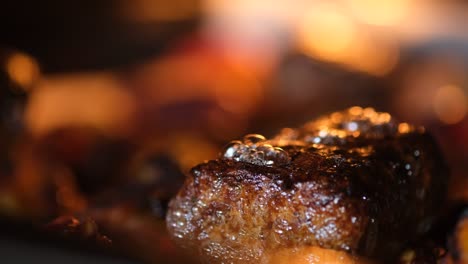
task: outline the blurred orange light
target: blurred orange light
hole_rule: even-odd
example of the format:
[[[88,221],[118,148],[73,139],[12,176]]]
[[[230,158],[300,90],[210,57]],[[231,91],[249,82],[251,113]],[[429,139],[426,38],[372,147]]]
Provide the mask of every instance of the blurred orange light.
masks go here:
[[[373,0],[346,0],[353,13],[357,16],[356,17],[365,23],[373,25],[382,26],[390,26],[395,25],[401,22],[408,16],[410,11],[413,6],[412,0],[381,0],[377,1]]]
[[[79,74],[50,78],[41,82],[32,94],[25,114],[26,124],[33,134],[41,136],[55,129],[70,126],[89,126],[99,129],[108,134],[113,135],[120,135],[127,132],[131,127],[131,122],[135,109],[134,101],[117,80],[110,74]]]
[[[363,32],[356,39],[352,46],[352,50],[349,51],[346,63],[350,65],[354,69],[370,73],[374,75],[381,76],[386,74],[394,68],[398,61],[399,57],[399,51],[396,45],[395,45],[389,40],[379,40],[371,37]]]
[[[455,124],[463,120],[467,112],[467,98],[465,94],[461,88],[457,86],[453,85],[446,85],[439,88],[436,92],[435,96],[433,100],[433,108],[436,115],[440,121],[446,124]]]
[[[177,160],[183,171],[188,171],[194,166],[206,160],[214,159],[212,157],[216,157],[218,150],[216,146],[207,141],[192,135],[181,133],[174,133],[171,137],[171,139],[167,141],[172,143],[168,149],[171,155]]]
[[[242,23],[245,21],[247,22],[256,21],[260,23],[264,20],[288,23],[294,21],[297,16],[303,11],[304,4],[299,1],[278,0],[273,3],[267,0],[257,0],[253,1],[249,0],[239,0],[235,1],[223,0],[203,0],[203,7],[208,16],[216,19],[215,23],[219,23],[234,22],[233,26],[249,26]],[[245,30],[249,30],[248,28],[244,28]]]
[[[391,115],[387,113],[381,113],[383,114],[379,114],[378,117],[378,123],[386,123],[390,122],[391,118]]]
[[[21,53],[15,53],[9,57],[6,63],[6,70],[9,76],[16,84],[20,86],[21,89],[29,90],[33,84],[37,79],[39,75],[39,67],[37,62],[31,57],[25,54]]]
[[[235,114],[244,115],[256,109],[258,101],[262,99],[263,89],[258,83],[251,67],[246,65],[238,64],[226,58],[223,54],[216,51],[208,51],[201,48],[198,50],[186,51],[151,62],[141,67],[135,76],[145,94],[145,98],[152,101],[152,106],[161,106],[174,104],[174,103],[200,99],[207,99],[215,101],[222,109]]]
[[[410,131],[410,125],[407,123],[400,123],[398,127],[398,132],[402,134],[407,133]]]
[[[342,14],[333,6],[325,5],[321,5],[305,16],[299,27],[299,46],[307,53],[325,60],[335,62],[341,60],[356,37],[356,30],[349,18]]]
[[[355,116],[361,115],[363,111],[362,107],[356,106],[352,107],[347,111],[352,115],[356,115]]]
[[[315,9],[305,17],[299,25],[298,34],[298,44],[300,49],[307,54],[315,58],[334,63],[338,63],[355,70],[365,72],[379,76],[387,74],[395,66],[398,61],[399,55],[399,51],[396,45],[391,41],[387,39],[379,39],[371,35],[362,28],[357,26],[354,21],[342,13],[333,5],[317,5]]]

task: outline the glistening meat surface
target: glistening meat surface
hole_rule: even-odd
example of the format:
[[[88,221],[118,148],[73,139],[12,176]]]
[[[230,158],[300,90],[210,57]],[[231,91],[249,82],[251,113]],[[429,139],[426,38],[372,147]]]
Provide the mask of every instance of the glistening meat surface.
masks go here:
[[[167,218],[167,226],[174,240],[183,247],[202,256],[207,262],[252,262],[265,261],[270,253],[280,249],[316,246],[374,258],[390,258],[398,254],[403,246],[428,231],[442,205],[446,190],[447,170],[434,141],[423,129],[395,121],[389,114],[376,112],[370,108],[354,107],[341,112],[336,112],[313,121],[297,129],[285,129],[270,140],[258,135],[248,135],[241,141],[232,141],[217,160],[208,161],[193,168],[183,187],[171,202]]]

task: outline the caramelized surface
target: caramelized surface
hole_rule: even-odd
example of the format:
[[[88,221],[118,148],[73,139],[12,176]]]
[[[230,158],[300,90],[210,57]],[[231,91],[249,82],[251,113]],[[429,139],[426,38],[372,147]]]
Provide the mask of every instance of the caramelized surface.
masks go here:
[[[254,262],[265,260],[266,252],[274,252],[280,249],[314,246],[368,256],[388,259],[398,253],[402,246],[428,230],[443,201],[447,171],[433,140],[423,129],[396,122],[388,113],[378,113],[370,108],[353,107],[318,119],[298,129],[286,129],[276,136],[269,140],[257,135],[248,135],[241,141],[234,141],[229,144],[219,159],[198,165],[192,171],[176,198],[171,201],[167,219],[167,226],[175,241],[182,246],[202,255],[207,262]]]

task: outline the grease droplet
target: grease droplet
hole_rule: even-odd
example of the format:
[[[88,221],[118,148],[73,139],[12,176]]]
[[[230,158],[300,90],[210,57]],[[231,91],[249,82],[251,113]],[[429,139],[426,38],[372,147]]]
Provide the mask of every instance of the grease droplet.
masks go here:
[[[221,154],[221,157],[240,162],[245,162],[262,166],[284,165],[290,162],[290,158],[287,152],[281,148],[272,146],[265,138],[264,136],[256,134],[249,134],[244,137],[242,142],[237,140],[232,141],[226,146]]]

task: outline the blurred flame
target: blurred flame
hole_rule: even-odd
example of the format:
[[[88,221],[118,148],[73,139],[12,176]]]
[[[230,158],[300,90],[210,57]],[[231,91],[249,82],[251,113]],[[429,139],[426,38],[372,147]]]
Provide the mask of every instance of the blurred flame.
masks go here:
[[[350,46],[356,37],[356,29],[349,18],[339,12],[332,5],[318,5],[314,10],[305,16],[299,27],[299,44],[307,53],[319,58],[331,61],[341,61],[344,54]]]
[[[82,125],[95,127],[113,135],[119,134],[130,129],[130,125],[135,106],[132,98],[111,75],[105,74],[83,75],[79,75],[50,78],[45,80],[40,83],[37,90],[31,95],[30,102],[26,110],[26,124],[34,135],[43,135],[50,131],[60,127]]]
[[[448,124],[455,124],[463,120],[467,112],[467,98],[465,94],[461,88],[457,86],[453,85],[446,85],[441,87],[437,90],[433,100],[433,108],[435,113],[441,122]]]
[[[17,52],[11,55],[8,59],[6,63],[6,70],[10,78],[23,89],[26,91],[30,89],[35,81],[36,81],[39,75],[40,70],[38,64],[34,58],[25,54]]]
[[[229,35],[228,39],[232,46],[237,45],[237,50],[241,46],[255,51],[255,47],[263,47],[250,55],[261,60],[266,60],[261,54],[273,57],[282,51],[281,45],[285,45],[284,33],[292,31],[295,35],[299,49],[312,57],[329,62],[341,64],[352,69],[365,72],[379,76],[387,74],[397,64],[399,57],[399,52],[396,40],[389,38],[383,39],[379,36],[388,36],[388,32],[378,31],[364,25],[359,20],[369,24],[380,25],[391,25],[404,20],[413,10],[413,1],[391,0],[376,1],[362,0],[324,1],[279,1],[272,4],[267,1],[247,1],[205,0],[204,4],[211,22],[211,27],[217,29],[210,33],[214,35]],[[271,50],[269,54],[264,50]],[[274,58],[271,63],[275,63]]]
[[[224,55],[229,60],[241,63],[261,79],[274,71],[280,60],[281,53],[288,42],[288,38],[283,38],[284,34],[299,15],[302,9],[300,3],[296,2],[292,5],[290,1],[284,0],[278,0],[272,5],[270,1],[264,0],[258,0],[254,1],[244,0],[233,1],[223,0],[203,0],[203,6],[206,17],[203,22],[201,29],[201,34],[207,39],[216,45],[218,49],[223,49]]]
[[[200,99],[207,99],[214,100],[220,108],[228,112],[240,115],[244,115],[255,109],[259,100],[261,100],[263,90],[252,73],[250,66],[239,64],[230,60],[221,53],[203,48],[197,48],[190,51],[183,51],[152,62],[142,66],[135,76],[139,87],[141,87],[145,94],[145,98],[152,101],[152,106],[159,106],[170,105],[174,103]]]
[[[367,72],[374,75],[384,75],[390,71],[397,63],[399,56],[399,51],[396,45],[387,39],[381,40],[371,36],[367,32],[356,26],[353,20],[341,13],[335,6],[329,5],[317,5],[313,11],[306,15],[299,25],[298,34],[298,44],[300,49],[307,54],[313,57],[330,62],[342,64],[352,69]]]
[[[365,23],[373,25],[382,26],[390,26],[395,25],[403,21],[410,13],[414,5],[412,0],[381,0],[377,1],[373,0],[346,0],[348,5],[356,17]]]

